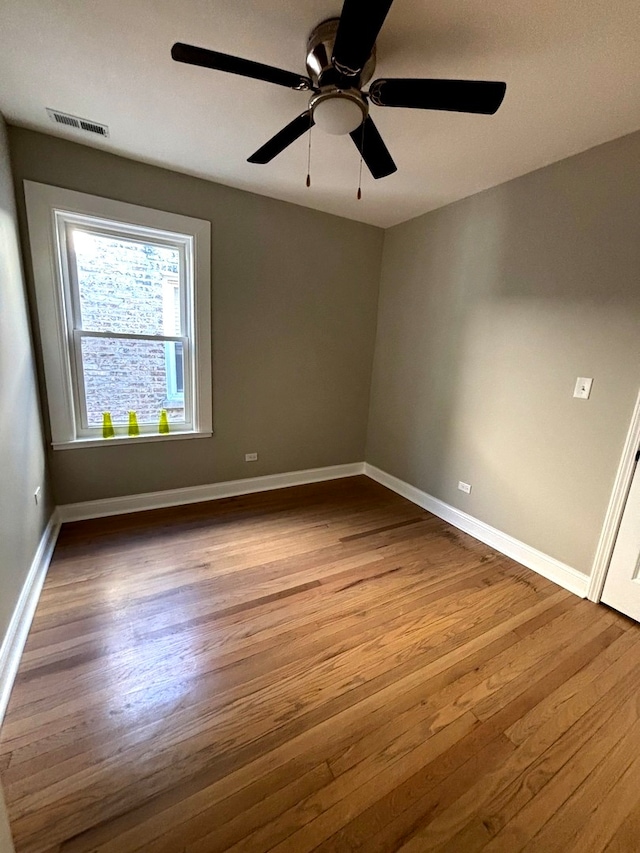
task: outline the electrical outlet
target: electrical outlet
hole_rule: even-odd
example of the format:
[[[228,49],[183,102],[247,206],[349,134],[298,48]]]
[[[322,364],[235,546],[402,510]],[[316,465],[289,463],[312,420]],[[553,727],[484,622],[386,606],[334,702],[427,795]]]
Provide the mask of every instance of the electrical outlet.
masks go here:
[[[471,492],[471,485],[460,481],[458,483],[458,489],[462,491],[467,494]]]
[[[578,377],[576,383],[573,394],[574,398],[587,399],[589,398],[593,380],[592,378]]]
[[[257,461],[258,459],[258,454],[257,452],[254,452],[250,453],[246,453],[245,456],[245,462]]]
[[[38,505],[40,501],[41,492],[41,488],[39,485],[34,492],[34,496],[35,504]]]

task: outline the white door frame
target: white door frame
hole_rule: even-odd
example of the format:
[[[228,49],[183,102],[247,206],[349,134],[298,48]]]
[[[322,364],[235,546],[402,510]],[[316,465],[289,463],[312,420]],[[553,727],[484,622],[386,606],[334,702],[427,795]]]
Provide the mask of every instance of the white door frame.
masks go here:
[[[601,597],[607,573],[611,559],[636,464],[636,455],[640,446],[640,392],[636,402],[615,480],[613,489],[605,517],[592,568],[587,596],[590,601],[599,602]]]

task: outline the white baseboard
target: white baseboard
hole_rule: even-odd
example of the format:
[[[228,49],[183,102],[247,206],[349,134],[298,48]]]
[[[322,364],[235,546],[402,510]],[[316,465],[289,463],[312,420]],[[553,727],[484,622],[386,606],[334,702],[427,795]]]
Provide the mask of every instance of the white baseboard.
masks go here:
[[[586,597],[590,578],[575,569],[512,537],[464,512],[365,462],[365,474],[369,477],[468,534],[523,565],[582,598]]]
[[[4,717],[25,644],[60,529],[60,522],[57,512],[54,511],[42,536],[35,555],[33,559],[0,649],[0,726]]]
[[[207,501],[299,485],[348,477],[363,474],[365,466],[363,462],[359,462],[264,476],[190,487],[63,505],[57,507],[61,522],[69,522]]]

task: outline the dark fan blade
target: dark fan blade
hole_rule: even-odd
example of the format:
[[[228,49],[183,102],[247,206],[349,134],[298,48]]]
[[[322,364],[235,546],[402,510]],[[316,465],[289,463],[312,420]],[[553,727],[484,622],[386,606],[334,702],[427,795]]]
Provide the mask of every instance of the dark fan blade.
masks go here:
[[[403,107],[423,109],[442,110],[487,114],[494,114],[502,103],[507,85],[503,82],[452,80],[440,79],[398,79],[380,79],[371,84],[369,95],[372,102],[379,106]]]
[[[333,51],[333,63],[340,72],[349,76],[355,76],[361,71],[370,55],[381,28],[392,4],[393,0],[370,0],[364,3],[359,0],[345,0],[340,18]]]
[[[261,80],[290,88],[301,90],[313,88],[311,82],[307,77],[260,63],[214,51],[193,46],[178,42],[174,44],[171,50],[171,55],[174,60],[185,63]]]
[[[296,118],[274,136],[252,155],[248,158],[248,162],[260,164],[265,164],[269,162],[313,126],[314,122],[310,109]]]
[[[362,155],[363,159],[374,178],[378,179],[389,175],[396,171],[397,167],[394,162],[372,119],[368,116],[358,128],[349,134]]]

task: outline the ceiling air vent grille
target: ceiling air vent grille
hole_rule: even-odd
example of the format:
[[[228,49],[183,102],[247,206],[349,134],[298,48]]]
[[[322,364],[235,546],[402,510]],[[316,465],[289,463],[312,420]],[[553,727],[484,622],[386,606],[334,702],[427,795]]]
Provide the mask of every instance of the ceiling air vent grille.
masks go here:
[[[109,137],[109,127],[105,125],[55,110],[47,108],[47,113],[53,122],[105,137]]]

